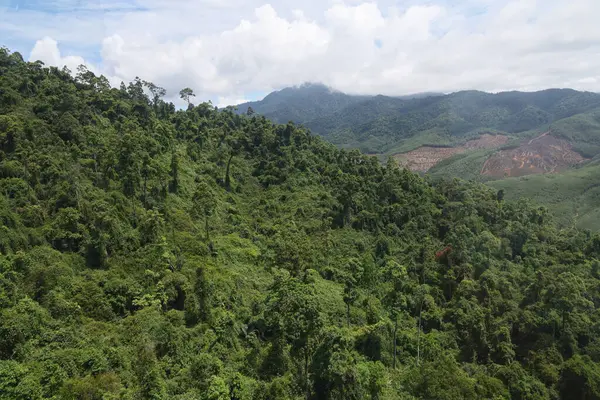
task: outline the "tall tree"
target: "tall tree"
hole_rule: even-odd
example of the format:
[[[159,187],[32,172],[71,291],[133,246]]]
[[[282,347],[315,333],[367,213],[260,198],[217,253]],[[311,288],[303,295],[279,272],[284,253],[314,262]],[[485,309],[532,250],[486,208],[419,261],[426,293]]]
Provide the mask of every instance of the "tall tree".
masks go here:
[[[191,97],[195,97],[195,95],[192,89],[187,87],[183,89],[182,89],[179,94],[180,94],[180,98],[184,100],[188,105],[189,107]]]

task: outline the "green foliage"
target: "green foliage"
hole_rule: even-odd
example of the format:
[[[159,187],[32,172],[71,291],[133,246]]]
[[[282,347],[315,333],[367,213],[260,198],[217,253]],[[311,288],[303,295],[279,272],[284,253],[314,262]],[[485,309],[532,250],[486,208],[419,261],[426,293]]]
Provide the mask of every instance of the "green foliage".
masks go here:
[[[540,175],[535,175],[518,178],[510,178],[502,180],[488,182],[489,185],[499,190],[504,190],[507,199],[513,200],[521,198],[528,198],[547,207],[556,217],[558,223],[564,227],[575,227],[596,231],[600,230],[600,215],[598,206],[600,202],[600,190],[598,184],[600,177],[600,165],[596,160],[587,165],[558,174]]]
[[[581,145],[581,149],[587,153],[598,154],[598,109],[600,105],[600,96],[593,93],[554,89],[531,93],[507,92],[492,94],[474,91],[467,91],[444,95],[429,93],[406,97],[366,96],[350,96],[319,85],[306,85],[298,88],[289,88],[271,94],[261,101],[239,105],[239,112],[246,113],[248,108],[276,122],[285,123],[292,121],[302,124],[336,144],[346,148],[358,148],[367,153],[392,154],[409,151],[424,145],[449,145],[458,144],[481,133],[509,133],[527,136],[529,131],[542,129],[547,132],[549,125],[553,132]]]
[[[341,151],[293,124],[277,125],[258,115],[240,115],[205,103],[179,110],[162,99],[165,90],[138,79],[117,89],[82,67],[74,78],[68,71],[25,62],[19,55],[0,50],[0,346],[0,397],[10,399],[415,399],[547,399],[570,396],[598,398],[600,237],[588,232],[556,229],[547,209],[524,201],[514,202],[486,186],[454,180],[429,181],[388,162],[385,166],[357,151]],[[535,109],[519,107],[511,114],[496,105],[477,117],[480,124],[510,120],[516,130],[549,117],[538,108],[565,116],[580,106],[577,95],[567,102],[557,91],[554,104],[533,95]],[[433,116],[460,136],[472,103]],[[379,99],[376,107],[386,109],[386,99]]]

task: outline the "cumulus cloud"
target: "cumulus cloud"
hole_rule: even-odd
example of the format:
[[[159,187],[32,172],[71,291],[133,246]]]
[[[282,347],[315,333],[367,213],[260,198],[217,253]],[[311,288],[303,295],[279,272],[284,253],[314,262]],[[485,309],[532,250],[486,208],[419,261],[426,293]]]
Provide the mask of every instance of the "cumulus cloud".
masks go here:
[[[76,71],[78,66],[83,65],[89,66],[81,56],[67,56],[63,57],[58,47],[57,41],[49,37],[44,37],[44,38],[36,42],[30,54],[29,60],[38,60],[52,66],[63,67],[67,67],[72,71]],[[91,67],[92,71],[93,67]]]
[[[217,107],[222,108],[233,105],[237,105],[251,101],[251,99],[246,99],[248,98],[238,96],[238,97],[234,96],[232,97],[219,97],[217,102],[216,105]]]
[[[81,57],[62,56],[58,47],[92,49],[97,58],[87,63],[94,69],[111,77],[111,81],[130,80],[137,76],[163,86],[174,96],[183,87],[192,87],[200,99],[210,99],[221,105],[245,100],[250,93],[265,92],[308,81],[321,82],[343,91],[353,93],[397,95],[425,91],[453,91],[465,89],[498,90],[535,90],[550,87],[572,87],[585,90],[600,91],[600,4],[597,0],[459,0],[409,0],[399,7],[391,0],[367,1],[307,1],[275,0],[270,4],[261,4],[260,0],[198,0],[130,0],[103,8],[81,5],[86,11],[79,15],[52,14],[41,10],[18,11],[8,10],[12,23],[0,28],[0,34],[6,31],[13,37],[38,36],[30,57],[54,65],[65,64],[70,68],[84,61]],[[87,35],[84,27],[93,21],[97,22]]]

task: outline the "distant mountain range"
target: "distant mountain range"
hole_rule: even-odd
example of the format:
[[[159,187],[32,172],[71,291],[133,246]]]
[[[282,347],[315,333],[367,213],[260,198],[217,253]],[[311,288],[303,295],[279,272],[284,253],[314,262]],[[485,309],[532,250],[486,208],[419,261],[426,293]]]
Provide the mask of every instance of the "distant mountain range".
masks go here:
[[[238,112],[243,113],[250,107],[257,113],[279,123],[293,122],[304,125],[317,134],[342,147],[358,148],[367,153],[381,153],[388,154],[411,150],[425,144],[452,145],[473,138],[484,132],[502,133],[515,135],[537,129],[543,130],[556,121],[593,110],[600,107],[600,95],[588,92],[580,92],[569,89],[553,89],[536,92],[506,92],[493,94],[477,91],[464,91],[450,94],[426,93],[403,97],[375,96],[355,96],[342,93],[319,84],[306,84],[298,87],[288,88],[270,94],[262,100],[238,105]]]
[[[366,153],[379,156],[382,161],[393,155],[400,163],[416,171],[427,172],[434,177],[454,176],[487,182],[494,181],[494,186],[505,189],[509,198],[527,193],[529,178],[519,178],[528,175],[544,174],[549,178],[534,179],[536,192],[529,193],[528,197],[551,201],[548,205],[559,213],[570,207],[575,210],[564,220],[580,225],[590,209],[600,205],[600,199],[591,199],[597,192],[589,190],[590,183],[600,172],[600,94],[564,89],[551,89],[535,92],[505,92],[494,94],[477,91],[463,91],[450,94],[426,93],[401,97],[348,95],[319,84],[307,84],[271,93],[264,100],[237,105],[238,113],[246,113],[248,108],[278,123],[294,122],[303,125],[332,143],[344,148],[357,148]],[[560,175],[563,183],[584,175],[572,171],[584,168],[586,180],[569,192],[560,191],[560,201],[553,197],[539,195],[539,191],[549,191],[556,182],[552,177]],[[591,223],[586,222],[585,226],[600,230],[600,213]],[[574,204],[581,204],[581,210]]]

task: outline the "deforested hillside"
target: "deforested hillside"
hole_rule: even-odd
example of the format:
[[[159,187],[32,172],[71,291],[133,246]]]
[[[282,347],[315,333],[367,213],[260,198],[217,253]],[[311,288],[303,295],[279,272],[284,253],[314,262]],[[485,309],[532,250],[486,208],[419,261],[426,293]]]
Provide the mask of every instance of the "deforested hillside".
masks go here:
[[[293,124],[277,125],[259,115],[245,116],[204,103],[179,110],[162,99],[165,90],[138,79],[117,89],[83,67],[76,73],[24,62],[19,54],[2,49],[0,61],[0,398],[15,399],[505,399],[600,398],[599,235],[575,230],[558,230],[544,207],[505,200],[503,192],[473,183],[445,179],[436,185],[391,161],[384,165],[355,151],[340,150]]]

